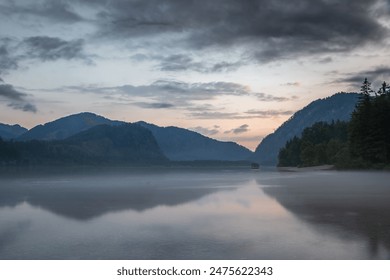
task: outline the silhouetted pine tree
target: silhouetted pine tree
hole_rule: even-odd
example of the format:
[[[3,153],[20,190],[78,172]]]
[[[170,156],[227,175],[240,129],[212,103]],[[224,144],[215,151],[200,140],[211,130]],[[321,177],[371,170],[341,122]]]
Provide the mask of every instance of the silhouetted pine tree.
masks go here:
[[[363,160],[367,160],[370,156],[370,147],[369,147],[371,140],[370,141],[371,133],[371,102],[370,102],[373,91],[371,88],[371,84],[366,77],[361,87],[360,94],[361,94],[355,110],[352,114],[351,118],[349,136],[349,144],[351,156],[355,158],[360,158]]]
[[[390,143],[390,90],[388,85],[384,82],[379,90],[372,96],[371,84],[365,79],[361,88],[361,97],[354,112],[353,112],[350,124],[349,135],[349,141],[351,156],[356,159],[366,163],[369,167],[376,164],[384,164],[389,163]]]

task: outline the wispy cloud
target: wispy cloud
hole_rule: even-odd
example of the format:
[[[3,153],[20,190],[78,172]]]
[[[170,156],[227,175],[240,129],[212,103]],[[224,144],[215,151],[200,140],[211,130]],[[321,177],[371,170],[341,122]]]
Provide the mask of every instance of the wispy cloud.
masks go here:
[[[2,96],[7,103],[7,107],[8,106],[14,109],[29,112],[37,112],[37,110],[36,106],[27,100],[28,95],[15,89],[12,85],[3,83],[1,79],[0,86],[0,99]]]
[[[289,110],[249,110],[244,113],[252,117],[257,118],[267,118],[274,117],[287,116],[291,115],[295,113],[295,111]]]
[[[298,97],[294,95],[290,97],[281,97],[267,94],[263,93],[254,93],[254,95],[259,99],[257,100],[269,102],[270,101],[279,102],[283,102],[298,99]]]
[[[237,134],[241,134],[249,131],[249,126],[248,124],[244,124],[238,127],[224,132],[224,134],[231,134],[229,133]]]
[[[359,88],[364,79],[367,78],[372,82],[382,82],[388,80],[390,76],[390,67],[384,66],[379,66],[373,69],[360,71],[358,72],[345,74],[344,77],[338,79],[334,82],[341,83],[346,83],[356,88]]]
[[[168,103],[149,102],[148,102],[134,102],[129,104],[142,108],[151,109],[165,109],[174,108],[175,106],[174,104]]]
[[[301,85],[299,82],[287,82],[289,83],[285,83],[281,84],[281,86],[285,86],[298,87]]]
[[[186,115],[188,118],[197,119],[241,119],[246,118],[238,113],[227,112],[213,111],[195,111],[195,112],[191,110],[190,112],[186,113]]]
[[[158,70],[165,71],[173,72],[180,71],[193,71],[203,73],[209,73],[228,72],[237,70],[245,62],[241,61],[232,62],[222,61],[214,63],[199,61],[194,60],[191,56],[183,54],[177,54],[163,57],[154,57],[154,59],[159,61],[157,67]]]
[[[203,135],[210,136],[217,134],[221,131],[219,129],[220,127],[216,125],[210,128],[206,127],[199,126],[195,127],[188,128]]]
[[[7,74],[10,70],[14,70],[18,68],[18,59],[16,58],[12,55],[12,49],[16,48],[13,45],[13,40],[9,38],[0,38],[0,74]]]
[[[83,53],[84,40],[82,39],[67,41],[57,37],[39,36],[29,37],[23,40],[21,44],[26,50],[24,57],[29,58],[34,58],[38,59],[42,61],[52,61],[62,59],[68,60],[75,59],[79,59],[86,60],[88,57]]]
[[[74,23],[83,20],[81,16],[77,14],[75,10],[72,6],[69,1],[57,1],[45,0],[43,1],[30,1],[22,3],[15,1],[8,1],[4,3],[0,4],[0,13],[4,16],[17,16],[20,18],[33,16],[36,18],[45,19],[54,22]]]
[[[196,111],[191,109],[187,114],[187,117],[191,118],[200,119],[258,119],[275,118],[285,116],[289,116],[295,113],[295,111],[289,110],[251,110],[243,112],[227,112],[220,108],[206,107],[205,108],[197,107]]]
[[[136,97],[149,98],[160,103],[167,103],[163,100],[169,99],[171,104],[178,105],[187,104],[191,101],[212,100],[219,96],[251,96],[257,98],[258,100],[270,102],[281,102],[291,100],[297,98],[293,96],[292,98],[280,97],[268,94],[255,92],[248,86],[237,83],[219,81],[203,83],[190,83],[172,80],[158,80],[148,85],[134,86],[128,84],[114,87],[84,86],[69,86],[56,89],[56,91],[90,93],[110,95],[118,95],[130,97]]]
[[[130,57],[133,61],[142,62],[146,61],[150,61],[156,64],[155,67],[158,70],[165,72],[169,72],[190,71],[202,73],[215,73],[228,72],[237,70],[246,63],[243,59],[239,61],[207,61],[193,58],[190,54],[182,53],[178,54],[166,55],[150,55],[139,53],[135,54]]]
[[[85,54],[84,47],[85,44],[83,39],[79,39],[67,41],[57,37],[39,36],[34,36],[32,37],[28,37],[21,40],[6,37],[0,38],[0,74],[8,74],[9,71],[16,70],[24,63],[34,61],[46,62],[46,61],[69,60],[78,60],[88,64],[93,64],[92,55]]]

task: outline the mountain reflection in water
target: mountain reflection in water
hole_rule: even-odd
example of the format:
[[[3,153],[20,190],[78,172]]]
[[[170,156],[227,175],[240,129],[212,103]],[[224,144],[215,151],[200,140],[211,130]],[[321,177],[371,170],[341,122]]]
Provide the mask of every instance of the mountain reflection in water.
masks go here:
[[[306,223],[310,225],[321,234],[335,234],[342,238],[348,239],[359,235],[367,240],[370,257],[377,258],[381,247],[390,253],[390,188],[389,173],[373,172],[319,172],[317,173],[305,173],[279,177],[272,181],[267,181],[267,183],[275,186],[261,188],[268,195],[274,198],[287,210]],[[265,184],[262,180],[258,178],[258,184]]]
[[[281,173],[274,171],[227,169],[142,169],[109,171],[105,170],[83,172],[19,173],[0,175],[0,259],[385,259],[389,258],[390,206],[390,173],[370,172],[335,172]]]
[[[169,171],[163,172],[153,172],[142,170],[141,174],[132,172],[128,174],[94,174],[71,176],[67,175],[53,176],[43,175],[35,177],[29,177],[22,179],[9,179],[2,182],[0,201],[0,207],[9,206],[15,206],[23,202],[48,210],[56,214],[79,220],[87,220],[107,213],[129,209],[129,210],[142,211],[162,205],[173,206],[199,199],[204,196],[216,192],[221,188],[225,190],[233,188],[247,179],[242,178],[238,180],[228,174],[218,177],[210,176],[208,172],[197,172],[195,177],[191,171],[173,172]]]

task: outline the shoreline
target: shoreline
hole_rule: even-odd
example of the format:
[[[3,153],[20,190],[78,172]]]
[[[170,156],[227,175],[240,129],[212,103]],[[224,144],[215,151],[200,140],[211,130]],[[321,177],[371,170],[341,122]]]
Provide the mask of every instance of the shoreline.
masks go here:
[[[283,172],[302,172],[319,171],[332,170],[336,170],[335,166],[333,165],[321,165],[319,166],[301,167],[277,167],[277,170]]]

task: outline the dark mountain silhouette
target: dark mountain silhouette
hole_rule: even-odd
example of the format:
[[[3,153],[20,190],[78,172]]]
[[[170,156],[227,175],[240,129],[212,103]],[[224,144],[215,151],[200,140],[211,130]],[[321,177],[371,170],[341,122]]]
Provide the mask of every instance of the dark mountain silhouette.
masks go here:
[[[13,125],[9,125],[0,123],[0,137],[5,140],[13,139],[18,137],[28,131],[27,129],[17,124]]]
[[[165,161],[167,160],[160,149],[155,139],[150,131],[136,124],[124,124],[116,126],[106,125],[99,125],[70,137],[65,140],[66,145],[74,145],[81,148],[82,152],[88,157],[94,160],[100,158],[108,163],[111,161],[116,162],[144,162]]]
[[[205,160],[236,161],[247,160],[251,157],[252,153],[250,150],[233,142],[223,142],[202,135],[196,132],[181,128],[171,126],[169,127],[161,127],[141,121],[138,124],[148,129],[152,132],[164,154],[171,160],[178,161]]]
[[[248,149],[233,142],[224,142],[216,140],[186,129],[175,127],[161,127],[141,121],[140,120],[139,125],[151,131],[157,142],[161,150],[168,159],[175,161],[211,160],[220,161],[241,161],[246,160],[251,157],[253,153]],[[26,132],[16,139],[20,141],[37,140],[63,140],[101,124],[116,126],[126,124],[125,122],[117,121],[113,121],[98,115],[91,113],[81,113],[61,118],[43,125],[39,125]]]
[[[300,136],[304,129],[313,125],[314,123],[321,122],[329,123],[333,121],[349,121],[357,103],[359,94],[355,93],[338,93],[334,95],[323,99],[319,99],[311,103],[307,106],[295,113],[289,120],[284,123],[273,133],[264,138],[257,148],[252,159],[262,165],[276,165],[278,160],[278,154],[281,148],[285,146],[286,142],[296,136]]]
[[[87,130],[97,125],[105,124],[112,125],[118,125],[123,124],[123,122],[117,121],[113,121],[98,115],[87,112],[67,116],[45,124],[36,126],[23,134],[17,139],[22,141],[31,140],[60,140],[65,139],[80,132]]]
[[[9,155],[7,154],[6,162],[18,162],[23,164],[36,165],[51,165],[55,164],[64,165],[102,165],[117,164],[134,165],[143,164],[163,163],[168,161],[161,151],[155,139],[150,131],[136,124],[124,124],[119,126],[103,125],[99,125],[77,134],[64,140],[52,141],[40,141],[36,140],[20,142],[6,142],[0,143],[13,153]]]

